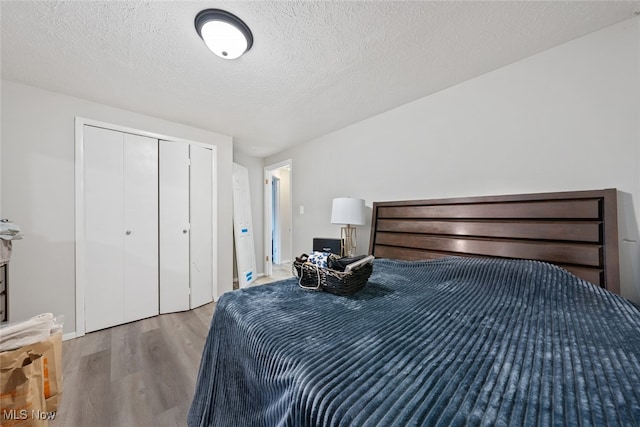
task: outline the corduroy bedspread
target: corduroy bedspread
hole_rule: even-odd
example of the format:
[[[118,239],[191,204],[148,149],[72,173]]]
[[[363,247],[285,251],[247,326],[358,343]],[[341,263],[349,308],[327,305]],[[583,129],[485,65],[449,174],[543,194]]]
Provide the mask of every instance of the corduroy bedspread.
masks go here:
[[[640,426],[640,310],[628,301],[581,280],[558,267],[534,261],[466,258],[446,258],[422,262],[375,260],[372,277],[363,291],[348,297],[304,290],[292,279],[224,294],[217,304],[202,357],[196,389],[188,419],[188,426],[424,426],[453,425],[522,426],[547,425]]]

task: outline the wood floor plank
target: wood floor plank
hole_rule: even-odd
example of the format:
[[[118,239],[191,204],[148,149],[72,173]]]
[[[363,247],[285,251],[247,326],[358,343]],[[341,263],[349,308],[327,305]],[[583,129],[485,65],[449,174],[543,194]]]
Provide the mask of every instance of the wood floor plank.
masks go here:
[[[151,392],[145,384],[142,372],[138,372],[122,377],[112,383],[113,405],[114,410],[113,423],[114,426],[150,426],[154,425],[154,417],[153,410],[149,401]],[[174,424],[180,426],[184,424]]]
[[[159,329],[146,332],[141,335],[141,350],[145,362],[143,367],[142,374],[146,387],[149,392],[150,404],[154,413],[163,412],[179,404],[185,396],[191,394],[193,391],[180,368],[179,359],[176,353],[181,349],[170,348]]]
[[[197,309],[196,312],[197,317],[201,320],[206,327],[207,331],[209,329],[214,310],[215,304],[208,304]]]
[[[140,334],[151,329],[144,326],[142,321],[133,323],[112,328],[111,337],[112,360],[111,381],[116,381],[120,378],[128,376],[135,373],[141,372],[144,362],[140,349]]]
[[[86,334],[83,338],[82,336],[83,341],[80,346],[81,350],[81,355],[84,356],[110,349],[111,347],[111,338],[112,328],[108,328],[102,330]]]
[[[164,412],[157,414],[154,418],[152,422],[153,427],[169,427],[186,426],[186,414],[188,413],[189,405],[183,404],[174,407]]]
[[[84,425],[96,427],[105,427],[114,425],[112,417],[114,415],[113,406],[113,398],[110,388],[110,378],[111,350],[108,349],[87,355],[82,357],[79,368],[80,371],[77,379],[81,389],[80,393],[75,393],[72,389],[70,394],[75,394],[77,398],[81,398],[81,403],[68,419],[70,425],[74,425],[79,426]],[[66,397],[72,397],[64,394],[66,391],[63,383],[63,402]]]
[[[178,369],[186,376],[188,381],[186,385],[192,390],[195,386],[197,374],[197,370],[192,369],[193,361],[199,359],[202,353],[206,336],[203,332],[208,331],[208,327],[199,319],[193,315],[189,316],[163,316],[159,319],[162,326],[160,329],[164,337],[166,343],[172,348],[176,349],[174,353]]]
[[[159,326],[158,321],[158,317],[160,316],[154,316],[149,318],[143,319],[137,322],[138,326],[142,332],[148,331],[153,329],[157,329]]]

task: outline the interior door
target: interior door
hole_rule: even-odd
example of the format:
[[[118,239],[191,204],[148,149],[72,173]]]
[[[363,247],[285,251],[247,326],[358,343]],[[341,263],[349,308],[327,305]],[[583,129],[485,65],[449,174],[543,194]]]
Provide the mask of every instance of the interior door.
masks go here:
[[[84,280],[85,285],[85,326],[87,333],[122,323],[124,318],[124,268],[122,247],[124,242],[124,214],[122,191],[124,179],[123,150],[123,133],[90,126],[85,126],[83,147],[84,155],[84,200],[85,220],[84,224],[85,246]]]
[[[190,301],[189,218],[189,144],[164,141],[159,141],[159,183],[160,279],[160,313],[165,313],[188,310],[190,306]]]
[[[234,231],[238,277],[240,287],[245,287],[255,280],[255,274],[256,266],[250,198],[248,169],[238,164],[233,163],[233,209]]]
[[[191,290],[190,307],[194,308],[213,301],[213,213],[212,209],[213,197],[213,155],[211,149],[191,144],[190,149],[190,221],[191,225],[190,238],[190,274]]]
[[[124,133],[124,183],[123,188],[124,212],[124,244],[124,321],[128,322],[159,314],[158,303],[158,144],[157,139]]]

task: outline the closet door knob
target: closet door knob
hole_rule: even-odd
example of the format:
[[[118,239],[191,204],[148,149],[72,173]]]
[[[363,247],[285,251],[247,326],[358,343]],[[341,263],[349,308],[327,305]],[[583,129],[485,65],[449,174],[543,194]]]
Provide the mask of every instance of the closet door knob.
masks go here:
[[[131,235],[132,233],[132,231],[131,230],[127,230],[125,234],[127,235]]]
[[[183,234],[187,234],[188,232],[188,230],[186,229],[184,229],[182,230]]]

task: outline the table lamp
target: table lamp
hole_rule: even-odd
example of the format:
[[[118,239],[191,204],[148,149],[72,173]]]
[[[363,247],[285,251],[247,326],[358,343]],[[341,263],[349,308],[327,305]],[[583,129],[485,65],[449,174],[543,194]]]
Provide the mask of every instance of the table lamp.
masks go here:
[[[331,223],[344,225],[341,229],[341,256],[354,256],[357,242],[356,229],[353,225],[365,225],[365,202],[363,199],[349,198],[334,198],[332,205]]]

